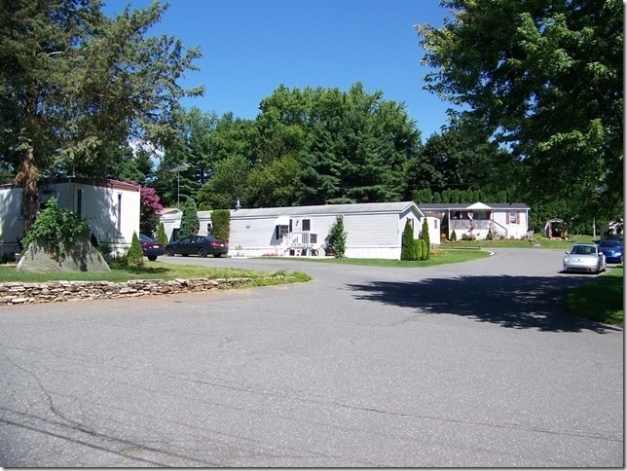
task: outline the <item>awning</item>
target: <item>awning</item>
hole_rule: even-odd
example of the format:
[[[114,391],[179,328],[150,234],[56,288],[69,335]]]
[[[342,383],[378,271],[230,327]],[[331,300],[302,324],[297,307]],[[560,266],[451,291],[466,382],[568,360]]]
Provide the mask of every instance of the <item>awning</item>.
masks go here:
[[[276,218],[275,226],[289,226],[290,217],[288,216],[280,216]]]
[[[468,210],[489,210],[494,209],[489,206],[480,202],[478,202],[471,205],[466,208]]]

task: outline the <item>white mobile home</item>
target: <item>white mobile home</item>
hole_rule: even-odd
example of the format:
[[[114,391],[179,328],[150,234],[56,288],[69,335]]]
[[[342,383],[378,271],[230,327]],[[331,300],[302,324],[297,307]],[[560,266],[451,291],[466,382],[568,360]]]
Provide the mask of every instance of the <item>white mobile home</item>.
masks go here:
[[[367,258],[400,259],[402,235],[406,221],[410,220],[414,230],[414,239],[420,236],[424,215],[414,202],[392,202],[388,203],[369,203],[247,209],[231,210],[229,255],[254,256],[272,255],[281,256],[323,254],[322,247],[330,234],[330,230],[339,215],[343,216],[345,233],[347,233],[345,255],[350,258]],[[180,228],[181,210],[165,210],[160,217],[169,239],[176,239],[176,231]],[[199,234],[205,234],[211,231],[210,211],[199,211],[198,216],[200,225]],[[439,220],[435,218],[428,218],[432,243],[439,243]]]
[[[448,239],[452,239],[452,233],[459,240],[466,236],[478,239],[485,239],[490,229],[495,237],[510,239],[520,239],[528,237],[529,225],[529,206],[521,203],[500,203],[486,204],[479,202],[472,204],[463,203],[457,204],[444,203],[440,204],[420,204],[420,208],[427,214],[437,214],[442,220],[442,231]]]
[[[109,243],[114,251],[125,252],[131,244],[133,232],[139,233],[140,209],[141,201],[139,185],[111,180],[99,180],[76,178],[67,178],[39,184],[39,202],[42,209],[50,198],[55,198],[60,208],[67,209],[81,215],[88,223],[93,234],[100,243]],[[0,190],[0,238],[3,253],[19,252],[19,240],[24,237],[22,207],[22,188],[12,185],[1,185]]]

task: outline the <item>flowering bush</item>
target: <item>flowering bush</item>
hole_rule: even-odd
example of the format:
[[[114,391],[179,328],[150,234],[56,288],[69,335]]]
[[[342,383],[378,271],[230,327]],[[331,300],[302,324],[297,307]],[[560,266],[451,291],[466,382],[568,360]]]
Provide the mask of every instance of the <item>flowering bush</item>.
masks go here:
[[[143,233],[152,237],[156,231],[159,223],[159,213],[164,209],[160,202],[160,198],[154,188],[145,187],[141,187],[140,192],[141,201],[140,214],[140,231]]]

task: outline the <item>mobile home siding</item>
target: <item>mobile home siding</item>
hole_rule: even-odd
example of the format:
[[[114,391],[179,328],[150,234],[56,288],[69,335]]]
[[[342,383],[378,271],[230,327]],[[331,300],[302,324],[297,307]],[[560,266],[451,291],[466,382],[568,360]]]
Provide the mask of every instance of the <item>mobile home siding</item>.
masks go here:
[[[0,253],[15,253],[20,251],[18,240],[22,238],[23,234],[23,218],[21,214],[22,196],[22,188],[2,188],[0,191],[0,242],[2,246],[0,248]]]

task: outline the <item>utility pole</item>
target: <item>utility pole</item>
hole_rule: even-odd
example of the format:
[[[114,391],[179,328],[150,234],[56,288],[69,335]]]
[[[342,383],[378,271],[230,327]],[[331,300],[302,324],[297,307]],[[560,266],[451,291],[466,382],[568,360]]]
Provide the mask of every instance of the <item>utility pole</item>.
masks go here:
[[[186,162],[184,162],[179,164],[175,167],[169,170],[172,172],[176,171],[177,175],[177,208],[180,209],[180,173],[178,172],[186,170],[189,166]]]

